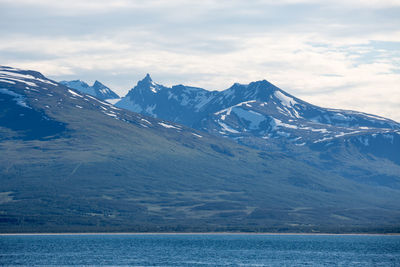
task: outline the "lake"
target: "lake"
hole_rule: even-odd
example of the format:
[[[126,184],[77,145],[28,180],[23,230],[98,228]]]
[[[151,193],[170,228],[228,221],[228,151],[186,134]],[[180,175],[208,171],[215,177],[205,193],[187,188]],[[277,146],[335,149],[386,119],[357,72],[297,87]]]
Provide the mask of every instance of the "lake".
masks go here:
[[[400,236],[376,235],[280,235],[258,234],[99,234],[77,235],[0,235],[0,266],[7,266],[15,265],[24,266],[91,266],[95,265],[112,266],[400,266]]]

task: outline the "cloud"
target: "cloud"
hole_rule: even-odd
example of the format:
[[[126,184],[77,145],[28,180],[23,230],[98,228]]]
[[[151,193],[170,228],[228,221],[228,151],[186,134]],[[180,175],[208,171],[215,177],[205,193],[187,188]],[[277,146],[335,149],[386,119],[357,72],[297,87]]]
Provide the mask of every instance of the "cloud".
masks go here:
[[[20,0],[16,1],[10,0],[0,0],[0,4],[5,4],[11,6],[21,7],[30,9],[32,7],[50,10],[58,14],[71,15],[73,14],[78,15],[89,12],[93,13],[104,13],[111,12],[117,9],[121,9],[138,7],[139,5],[138,1],[116,0],[111,1],[103,0],[88,0],[84,1],[74,0],[60,0],[56,1],[48,0]]]
[[[117,1],[34,1],[26,0],[14,1],[0,0],[3,15],[0,21],[0,56],[5,64],[23,68],[36,69],[57,80],[78,78],[90,81],[99,79],[123,95],[148,71],[156,81],[169,85],[180,83],[220,90],[225,89],[235,82],[247,83],[256,80],[267,79],[292,94],[312,103],[328,107],[360,110],[400,120],[399,76],[400,62],[400,32],[398,28],[400,18],[396,14],[399,9],[399,1],[313,1],[201,1]]]

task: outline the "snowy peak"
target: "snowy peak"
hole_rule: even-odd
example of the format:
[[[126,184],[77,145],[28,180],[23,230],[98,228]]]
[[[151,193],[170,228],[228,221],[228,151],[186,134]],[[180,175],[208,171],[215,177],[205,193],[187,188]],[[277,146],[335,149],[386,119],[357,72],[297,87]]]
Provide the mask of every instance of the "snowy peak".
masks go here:
[[[119,99],[119,96],[108,87],[96,80],[92,86],[90,86],[85,82],[81,80],[73,80],[71,81],[61,81],[60,83],[70,88],[80,91],[80,92],[94,96],[102,100],[115,99]]]
[[[150,75],[151,74],[146,74],[146,76],[141,80],[137,83],[137,84],[131,91],[135,90],[143,93],[150,92],[153,94],[155,94],[157,93],[165,87],[154,82],[153,81]],[[128,95],[130,93],[129,91]]]
[[[35,71],[26,70],[22,70],[10,67],[4,66],[0,66],[0,82],[13,85],[18,84],[24,84],[26,89],[30,89],[33,88],[38,87],[38,83],[40,84],[42,83],[57,86],[59,85],[53,81],[48,79],[40,73]]]
[[[161,85],[154,83],[149,74],[147,74],[142,80],[138,81],[137,85],[130,90],[127,95],[115,104],[116,106],[130,110],[139,113],[154,117],[157,117],[157,113],[154,109],[159,108],[160,99],[159,101],[160,96],[159,92],[162,92],[165,87]]]
[[[147,73],[145,77],[142,80],[138,81],[137,86],[147,86],[145,85],[149,86],[155,84],[152,79],[150,75],[150,74]]]
[[[184,124],[192,127],[194,122],[197,122],[204,107],[218,92],[211,92],[201,88],[193,87],[182,85],[176,85],[171,87],[167,87],[153,82],[149,74],[146,77],[137,83],[135,87],[129,91],[129,93],[118,102],[117,101],[116,106],[147,115],[155,117],[160,117],[167,120]]]
[[[252,82],[248,84],[242,84],[236,83],[231,87],[223,92],[228,93],[232,91],[236,93],[236,94],[240,94],[247,98],[256,98],[252,100],[260,100],[266,96],[268,96],[275,92],[276,91],[280,89],[266,80],[259,80],[261,81]]]
[[[81,80],[73,80],[71,81],[61,81],[60,83],[68,87],[79,91],[83,93],[89,94],[95,96],[95,94],[93,88],[91,87],[85,82]]]
[[[259,101],[268,102],[271,100],[271,96],[280,89],[272,84],[265,80],[261,80],[247,84],[242,84],[236,83],[229,88],[223,91],[218,92],[213,99],[210,100],[206,107],[209,113],[214,113],[220,110],[231,107],[240,103],[247,101]]]
[[[92,87],[94,90],[96,96],[100,99],[118,99],[119,97],[118,95],[109,88],[100,82],[96,80],[93,85]]]
[[[242,141],[246,138],[260,138],[269,142],[277,141],[301,145],[328,141],[349,136],[380,133],[400,129],[400,124],[385,118],[359,112],[321,108],[308,103],[289,94],[264,80],[244,85],[236,84],[221,93],[213,100],[209,106],[210,115],[201,121],[199,128],[209,132]]]

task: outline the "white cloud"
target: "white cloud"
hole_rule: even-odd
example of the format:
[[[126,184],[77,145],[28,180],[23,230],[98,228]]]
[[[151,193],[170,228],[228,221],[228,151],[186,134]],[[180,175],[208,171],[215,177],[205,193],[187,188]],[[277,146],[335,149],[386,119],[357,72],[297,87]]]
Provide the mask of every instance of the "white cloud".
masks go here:
[[[106,1],[108,0],[88,0],[84,1],[76,0],[59,0],[55,1],[49,0],[0,0],[0,4],[6,4],[14,6],[18,6],[27,8],[36,7],[50,9],[59,13],[61,11],[67,13],[74,11],[78,14],[88,12],[109,12],[118,9],[129,8],[134,7],[139,5],[139,3],[134,1],[120,0]]]
[[[50,25],[40,24],[30,29],[31,18],[18,18],[18,23],[11,20],[7,28],[15,26],[15,32],[3,32],[0,36],[0,54],[8,57],[1,63],[18,67],[36,69],[56,79],[74,78],[102,80],[122,94],[132,87],[138,78],[149,71],[160,82],[167,84],[183,83],[218,90],[225,89],[235,82],[244,83],[262,79],[267,79],[283,89],[314,104],[336,108],[354,109],[389,117],[400,121],[400,75],[393,70],[399,69],[400,52],[376,47],[371,41],[400,43],[400,31],[394,25],[399,19],[385,15],[375,14],[373,10],[397,6],[398,1],[324,1],[323,5],[318,1],[279,1],[253,1],[249,4],[242,1],[206,1],[201,3],[193,1],[147,1],[143,3],[136,1],[32,1],[28,0],[14,1],[0,0],[0,4],[38,6],[44,10],[40,17],[51,18],[56,14],[73,15],[77,17],[70,24],[77,23],[74,29],[57,28],[58,24],[68,28],[69,23],[54,22],[56,30],[51,33],[41,32],[36,34],[37,28],[51,30]],[[145,14],[137,20],[119,11],[141,9],[136,15]],[[87,23],[87,17],[81,14],[89,14],[92,29],[80,32],[79,24]],[[286,7],[271,7],[297,4],[292,14],[297,18],[285,16]],[[368,8],[367,16],[359,15],[354,9]],[[316,5],[315,13],[309,14],[308,5]],[[342,11],[354,15],[351,20],[342,15]],[[112,13],[109,21],[103,21],[105,13]],[[264,9],[262,5],[268,5],[272,8]],[[18,28],[19,22],[26,26]]]
[[[0,43],[0,51],[21,51],[33,53],[40,53],[57,56],[72,56],[78,53],[94,53],[98,52],[111,51],[115,52],[129,48],[129,45],[120,43],[116,41],[104,38],[96,39],[92,36],[77,39],[65,38],[35,37],[28,35],[20,36],[22,35],[13,35],[7,37],[10,40]]]

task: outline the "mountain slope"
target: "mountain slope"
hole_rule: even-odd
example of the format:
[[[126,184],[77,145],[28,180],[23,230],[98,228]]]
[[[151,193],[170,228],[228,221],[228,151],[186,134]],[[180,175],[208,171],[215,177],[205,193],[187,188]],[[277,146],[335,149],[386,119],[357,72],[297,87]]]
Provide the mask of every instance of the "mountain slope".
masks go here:
[[[86,94],[88,94],[94,96],[99,99],[104,100],[115,99],[119,99],[119,96],[109,88],[100,82],[96,80],[92,86],[90,86],[86,83],[84,81],[78,80],[74,80],[72,81],[61,81],[60,83],[72,89],[74,89]]]
[[[280,150],[285,150],[292,146],[306,146],[315,150],[323,151],[329,146],[337,146],[332,155],[339,159],[342,152],[342,143],[353,146],[355,153],[365,155],[373,155],[391,160],[400,165],[400,123],[374,115],[353,111],[322,108],[303,101],[264,81],[252,83],[246,86],[237,84],[225,91],[221,92],[219,96],[208,105],[210,115],[200,121],[196,128],[204,130],[216,135],[225,136],[236,140],[240,143],[264,149],[271,149],[273,143]]]
[[[370,114],[353,111],[323,108],[310,104],[287,93],[265,80],[251,83],[247,85],[235,84],[226,90],[219,92],[210,92],[203,89],[184,86],[174,86],[170,88],[155,84],[148,75],[122,99],[116,106],[151,116],[181,123],[194,128],[216,135],[230,138],[242,144],[261,149],[284,151],[294,146],[306,146],[313,149],[322,148],[326,145],[330,145],[342,142],[351,143],[358,148],[358,153],[371,153],[377,156],[389,159],[400,164],[400,154],[394,151],[400,151],[400,124],[394,121]],[[355,142],[349,141],[358,139],[363,141]],[[151,90],[152,86],[156,86],[157,90]],[[379,146],[369,145],[379,143]]]
[[[240,85],[236,84],[230,88],[222,92],[208,104],[207,108],[214,122],[227,121],[231,115],[237,120],[241,122],[235,127],[241,127],[244,129],[236,129],[241,133],[252,130],[253,134],[262,135],[266,133],[273,133],[277,127],[287,135],[287,130],[294,129],[306,133],[315,132],[324,134],[308,138],[308,141],[316,141],[322,137],[327,137],[330,131],[326,127],[331,128],[330,137],[334,137],[343,131],[342,135],[349,131],[356,129],[361,132],[368,132],[372,129],[377,129],[400,130],[400,124],[388,119],[373,115],[359,112],[342,110],[328,109],[315,106],[296,98],[280,89],[265,81],[252,82],[248,85]],[[296,138],[304,134],[299,134]]]
[[[0,232],[131,231],[325,231],[333,232],[354,231],[369,232],[398,231],[400,219],[400,191],[399,166],[388,161],[377,162],[384,170],[372,174],[387,177],[389,185],[376,184],[367,172],[362,173],[355,179],[338,171],[327,171],[317,167],[323,164],[329,164],[329,159],[304,147],[302,151],[307,156],[299,160],[296,155],[262,151],[239,145],[227,139],[214,136],[173,123],[122,110],[89,95],[84,94],[47,79],[37,72],[0,67],[0,84],[1,108],[0,141],[0,163]],[[52,127],[38,123],[27,124],[23,117],[35,113],[35,122],[47,121]],[[371,159],[359,158],[354,164],[365,165]],[[369,184],[357,179],[371,178]],[[9,123],[12,119],[17,119],[13,125]]]

